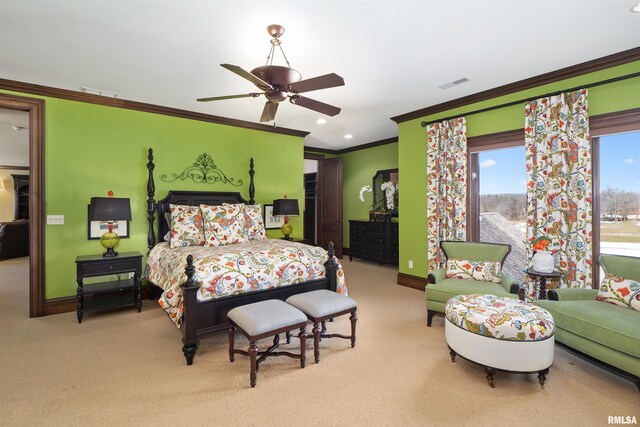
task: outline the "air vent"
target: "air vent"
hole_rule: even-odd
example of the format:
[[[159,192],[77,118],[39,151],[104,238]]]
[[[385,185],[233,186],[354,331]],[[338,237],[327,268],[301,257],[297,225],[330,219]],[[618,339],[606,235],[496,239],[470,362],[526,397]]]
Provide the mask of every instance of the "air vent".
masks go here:
[[[443,85],[439,86],[439,88],[444,90],[461,84],[466,82],[471,81],[467,78],[462,78],[455,81],[447,83]]]
[[[98,89],[85,87],[81,87],[82,92],[96,95],[114,98],[117,98],[118,94],[114,92]]]

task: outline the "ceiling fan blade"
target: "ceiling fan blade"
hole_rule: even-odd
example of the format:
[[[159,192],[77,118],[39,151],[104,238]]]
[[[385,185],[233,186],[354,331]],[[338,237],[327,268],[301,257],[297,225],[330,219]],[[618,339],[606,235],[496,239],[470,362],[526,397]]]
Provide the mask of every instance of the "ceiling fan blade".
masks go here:
[[[260,120],[260,122],[268,122],[274,120],[278,107],[279,103],[274,103],[268,100],[265,104]]]
[[[250,81],[255,85],[260,88],[265,90],[273,87],[272,85],[238,66],[230,64],[221,64],[221,66],[246,79]]]
[[[334,116],[340,113],[341,109],[337,107],[327,104],[308,98],[296,95],[290,97],[290,102],[296,105],[298,105],[318,112],[330,116]]]
[[[201,98],[197,99],[197,101],[204,102],[221,100],[230,99],[240,98],[253,97],[257,97],[262,94],[260,93],[251,93],[247,94],[235,95],[223,96],[215,97]]]
[[[324,75],[312,78],[293,83],[289,86],[290,90],[299,93],[307,92],[316,90],[329,88],[333,87],[342,86],[345,84],[343,78],[338,75],[334,73]]]

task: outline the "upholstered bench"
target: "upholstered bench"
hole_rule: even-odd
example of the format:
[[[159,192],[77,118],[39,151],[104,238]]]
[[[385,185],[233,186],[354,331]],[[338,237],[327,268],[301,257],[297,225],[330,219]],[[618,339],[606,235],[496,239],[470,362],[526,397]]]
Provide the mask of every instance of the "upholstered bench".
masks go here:
[[[286,356],[299,359],[301,368],[305,367],[305,356],[307,335],[306,330],[307,319],[306,315],[294,307],[280,300],[266,300],[234,308],[227,313],[229,324],[228,328],[229,346],[229,358],[232,363],[236,353],[250,357],[250,386],[255,388],[259,364],[269,356]],[[300,354],[281,351],[273,351],[279,346],[279,333],[288,332],[295,329],[299,329],[300,347]],[[249,350],[245,351],[234,348],[235,334],[236,329],[240,330],[249,340]],[[274,335],[273,345],[264,351],[258,351],[257,341]]]
[[[490,387],[494,387],[493,380],[496,369],[513,372],[526,373],[538,372],[539,383],[543,385],[554,357],[554,336],[555,326],[553,317],[544,309],[535,305],[510,298],[487,295],[472,294],[453,297],[447,303],[445,309],[445,337],[450,350],[451,361],[455,362],[456,353],[466,359],[484,366]]]
[[[314,358],[316,363],[320,362],[319,348],[319,344],[322,338],[331,338],[336,337],[351,340],[351,347],[355,347],[356,337],[357,305],[354,300],[346,296],[327,290],[318,290],[295,295],[288,298],[286,302],[303,312],[313,324],[314,352]],[[351,322],[351,335],[331,334],[326,334],[326,321],[348,313],[351,314],[349,318]]]

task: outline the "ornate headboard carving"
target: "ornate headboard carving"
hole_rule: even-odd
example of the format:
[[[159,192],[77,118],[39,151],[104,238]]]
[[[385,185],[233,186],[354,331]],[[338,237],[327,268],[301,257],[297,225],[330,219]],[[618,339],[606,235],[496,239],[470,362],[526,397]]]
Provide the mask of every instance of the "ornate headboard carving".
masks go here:
[[[148,154],[148,162],[146,166],[148,170],[147,193],[148,197],[147,202],[147,211],[149,227],[147,243],[149,252],[155,246],[156,241],[154,225],[156,209],[158,213],[158,239],[162,240],[169,230],[170,226],[165,219],[165,213],[170,213],[170,204],[197,205],[203,204],[214,205],[220,205],[224,203],[244,203],[255,204],[254,165],[253,157],[250,159],[249,176],[249,201],[245,200],[239,192],[186,191],[169,191],[166,197],[158,202],[155,201],[155,186],[153,174],[155,166],[154,161],[153,150],[149,147]]]

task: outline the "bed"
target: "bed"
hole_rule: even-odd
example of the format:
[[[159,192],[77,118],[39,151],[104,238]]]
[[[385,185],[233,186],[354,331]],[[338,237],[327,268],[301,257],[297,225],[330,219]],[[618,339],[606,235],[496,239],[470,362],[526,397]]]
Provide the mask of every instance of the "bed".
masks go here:
[[[254,162],[250,158],[249,179],[249,200],[245,200],[239,192],[171,191],[161,200],[155,201],[154,164],[153,149],[148,150],[147,210],[149,227],[148,234],[148,256],[145,274],[150,298],[159,297],[159,303],[182,332],[182,350],[188,366],[192,364],[200,339],[226,328],[228,311],[238,306],[269,299],[284,299],[296,294],[321,289],[345,293],[344,275],[335,257],[333,244],[329,243],[328,251],[304,244],[277,239],[240,243],[212,248],[200,246],[170,249],[163,238],[170,230],[170,224],[165,219],[171,205],[186,205],[190,206],[233,204],[254,205]],[[239,286],[237,280],[218,280],[211,275],[213,271],[222,272],[220,277],[230,270],[225,267],[233,263],[254,266],[260,264],[259,273],[253,274]],[[293,274],[281,266],[287,257],[295,260],[296,267],[289,267]],[[273,267],[261,267],[266,262],[280,263]],[[271,279],[276,276],[282,281],[272,283]],[[230,294],[224,291],[233,288]]]

